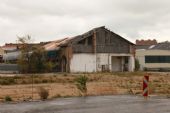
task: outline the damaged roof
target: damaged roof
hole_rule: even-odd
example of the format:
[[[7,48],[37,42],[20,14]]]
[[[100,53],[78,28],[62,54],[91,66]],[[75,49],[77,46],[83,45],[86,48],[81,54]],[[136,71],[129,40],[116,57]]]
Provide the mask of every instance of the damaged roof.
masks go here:
[[[135,45],[135,44],[129,41],[121,36],[117,34],[112,31],[108,30],[110,29],[105,28],[105,26],[101,26],[101,27],[94,28],[91,30],[87,32],[82,34],[83,35],[80,35],[70,38],[71,39],[66,42],[68,43],[65,43],[65,45],[69,43],[75,43],[85,38],[86,38],[86,36],[94,35],[93,34],[95,31],[97,32],[99,29],[102,29],[110,32],[116,35],[120,38],[133,45]]]
[[[66,43],[67,43],[67,41],[71,39],[67,38],[64,38],[62,39],[56,40],[49,43],[43,46],[45,50],[49,51],[54,50],[58,50],[60,47],[62,45]]]
[[[68,44],[73,44],[87,37],[88,36],[89,36],[93,35],[96,30],[96,32],[100,29],[106,30],[120,37],[120,38],[133,45],[135,45],[135,44],[131,42],[119,35],[105,28],[105,26],[101,26],[101,27],[94,28],[91,30],[87,32],[80,35],[74,36],[76,37],[70,37],[69,39],[69,37],[61,39],[55,41],[51,41],[51,42],[45,45],[44,46],[45,50],[50,50],[48,51],[53,50],[58,50],[61,48],[59,47],[70,45]]]

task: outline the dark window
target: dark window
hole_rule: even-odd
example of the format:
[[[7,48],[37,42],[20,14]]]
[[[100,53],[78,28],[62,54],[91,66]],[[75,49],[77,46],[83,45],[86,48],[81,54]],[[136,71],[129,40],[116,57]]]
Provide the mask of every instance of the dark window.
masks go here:
[[[170,63],[170,56],[145,56],[145,63]]]
[[[80,41],[77,43],[80,44],[85,45],[86,39],[84,39]]]
[[[88,40],[88,45],[92,45],[92,41],[93,43],[92,38],[94,37],[91,36],[87,38]]]
[[[93,41],[93,37],[91,36],[88,37],[78,42],[78,44],[85,45],[92,45]]]

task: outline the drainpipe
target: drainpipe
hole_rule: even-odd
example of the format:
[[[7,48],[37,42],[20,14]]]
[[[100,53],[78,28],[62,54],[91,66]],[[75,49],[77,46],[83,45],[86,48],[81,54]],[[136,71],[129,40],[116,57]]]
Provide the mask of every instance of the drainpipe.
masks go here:
[[[108,55],[108,68],[107,66],[108,70],[106,71],[110,71],[110,61],[109,63],[110,57],[110,52]]]

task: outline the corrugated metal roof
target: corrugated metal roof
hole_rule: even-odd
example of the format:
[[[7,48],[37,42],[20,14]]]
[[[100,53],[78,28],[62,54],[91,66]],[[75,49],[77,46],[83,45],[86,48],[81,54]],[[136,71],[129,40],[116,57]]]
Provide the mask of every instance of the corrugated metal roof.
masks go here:
[[[44,46],[45,50],[49,51],[54,50],[58,50],[62,44],[68,43],[66,42],[71,39],[67,38],[64,38],[62,39],[53,41],[45,45]]]
[[[148,49],[152,49],[163,50],[170,50],[170,42],[166,41],[166,42],[159,43],[154,46],[154,47]]]

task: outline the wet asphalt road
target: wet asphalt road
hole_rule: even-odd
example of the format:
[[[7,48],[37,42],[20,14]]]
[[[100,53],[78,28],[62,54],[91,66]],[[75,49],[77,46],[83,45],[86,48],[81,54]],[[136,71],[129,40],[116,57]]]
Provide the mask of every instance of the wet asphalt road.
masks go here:
[[[91,97],[71,98],[64,98],[56,99],[51,101],[37,102],[32,102],[13,104],[0,104],[0,113],[170,113],[170,99],[160,98],[151,98],[147,101],[145,101],[142,97],[136,96],[122,95],[118,95],[120,96],[103,96]]]

